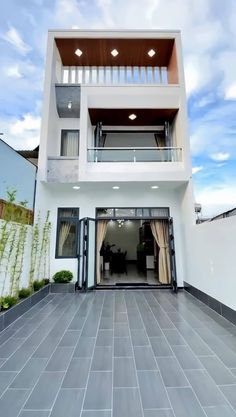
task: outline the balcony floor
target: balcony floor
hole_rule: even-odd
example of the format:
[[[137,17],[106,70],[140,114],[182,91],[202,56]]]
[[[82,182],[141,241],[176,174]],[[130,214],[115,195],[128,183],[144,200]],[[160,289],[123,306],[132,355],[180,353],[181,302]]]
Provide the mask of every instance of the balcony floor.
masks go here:
[[[183,417],[231,417],[236,415],[236,327],[187,293],[181,292],[175,295],[168,291],[138,291],[101,291],[85,294],[50,294],[4,331],[0,335],[0,414],[5,417]]]

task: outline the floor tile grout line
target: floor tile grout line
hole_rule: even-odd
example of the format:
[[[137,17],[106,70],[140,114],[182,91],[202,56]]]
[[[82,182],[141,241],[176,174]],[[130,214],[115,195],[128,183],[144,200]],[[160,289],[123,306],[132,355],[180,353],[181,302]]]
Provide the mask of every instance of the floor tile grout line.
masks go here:
[[[84,394],[83,399],[81,404],[80,417],[82,417],[82,412],[83,414],[85,401],[88,385],[89,379],[91,371],[94,353],[95,352],[96,342],[99,330],[100,321],[101,321],[102,312],[104,304],[105,299],[105,295],[102,291],[103,298],[100,310],[100,313],[97,325],[97,329],[95,338],[94,343],[93,351],[91,357],[89,369],[86,382],[84,389]],[[93,304],[96,297],[99,293],[95,291],[95,296],[93,300]],[[83,329],[86,323],[86,319],[83,327]],[[92,310],[92,305],[91,308]],[[82,330],[81,333],[82,335]],[[87,317],[88,319],[88,316]]]
[[[212,377],[199,358],[207,356],[208,357],[216,357],[222,365],[226,370],[230,370],[231,369],[227,367],[221,359],[211,348],[202,338],[196,331],[195,329],[191,327],[192,330],[207,347],[207,348],[213,352],[213,355],[196,355],[189,344],[187,344],[192,354],[198,359],[199,359],[203,367],[203,370],[205,370],[210,378],[213,379],[214,383],[218,386]],[[176,328],[175,323],[172,322],[176,329],[179,334],[184,338],[177,327]],[[185,371],[182,367],[181,363],[179,362],[182,369]],[[190,326],[190,325],[186,320],[187,325]],[[176,356],[177,360],[179,359]],[[232,375],[233,376],[234,376],[233,372]],[[216,337],[218,336],[213,335]],[[208,327],[206,326],[205,326],[206,328]]]
[[[58,396],[60,392],[63,387],[62,387],[65,377],[73,358],[73,355],[79,342],[80,336],[81,338],[82,329],[81,329],[79,338],[77,343],[72,351],[71,357],[68,363],[66,370],[64,371],[64,375],[54,400],[48,417],[50,417],[51,414],[56,403]],[[86,303],[86,296],[84,296],[72,318],[68,324],[66,329],[57,345],[58,347],[60,342],[64,336],[70,325],[78,313],[82,306],[85,301]],[[89,308],[83,325],[82,328],[84,327],[86,320],[89,314],[93,304],[93,301],[95,297],[93,296],[92,300],[91,300]],[[56,349],[55,349],[53,353],[54,353]],[[84,388],[80,389],[83,390],[83,389]]]
[[[214,380],[209,373],[205,367],[201,370],[204,371],[205,371],[209,378],[212,380],[216,387],[223,396],[224,398],[232,409],[234,410],[232,411],[236,411],[232,406],[227,398],[222,392],[217,385]],[[194,389],[187,376],[185,371],[182,367],[177,357],[176,358],[184,373],[184,374],[188,381],[193,392],[199,403],[201,407],[204,411],[205,412],[204,408],[203,407],[205,406],[202,406],[200,400],[197,395],[197,394]],[[189,345],[189,348],[193,354],[193,355],[197,357],[197,354],[196,356]],[[162,306],[158,303],[161,307],[162,309]],[[192,330],[195,332],[195,329]],[[155,296],[154,298],[157,300]],[[177,327],[177,331],[179,331],[178,329]],[[207,345],[206,343],[207,347],[210,347]],[[172,349],[170,345],[171,351]],[[200,369],[197,371],[201,371]],[[205,344],[204,340],[203,341]],[[196,369],[195,370],[196,372]]]
[[[12,328],[16,324],[18,320],[26,318],[23,316],[28,313],[30,312],[28,311],[35,309],[38,305],[39,304],[47,298],[49,294],[48,293],[46,297],[45,297],[37,303],[30,308],[30,309],[25,312],[19,317],[11,323],[5,328],[0,332],[0,336],[4,335],[4,333]],[[14,337],[14,334],[18,332],[25,324],[25,322],[18,330],[17,328],[15,332],[10,338],[6,339],[8,340],[12,337]],[[39,312],[37,311],[35,311],[33,315],[34,316],[30,318],[29,321]],[[48,305],[49,305],[55,297],[52,299],[47,301],[49,302],[45,304]],[[39,311],[40,311],[43,309],[44,305],[42,305],[42,306]],[[3,345],[5,343],[4,341]],[[0,345],[1,347],[2,345],[2,344]]]
[[[15,376],[8,386],[5,389],[0,396],[0,401],[1,399],[7,390],[8,389],[10,389],[10,386],[14,381],[17,377],[18,375],[24,368],[30,360],[37,349],[39,345],[37,345],[37,348],[35,345],[35,349],[27,360],[19,371],[18,370]],[[16,353],[18,349],[8,358],[9,359]],[[42,341],[47,337],[50,330],[49,331],[45,336],[44,339],[43,339],[40,344],[42,343]],[[10,372],[15,372],[13,371],[7,371]],[[56,324],[54,322],[54,325],[52,327]],[[0,368],[0,372],[2,372],[1,370]],[[56,305],[55,310],[57,307]],[[32,334],[34,331],[31,333]],[[22,345],[19,347],[20,348]],[[5,372],[4,370],[3,372]],[[30,338],[30,335],[29,336]]]
[[[143,417],[145,417],[143,404],[142,402],[141,391],[138,376],[138,372],[136,367],[134,350],[134,346],[132,340],[131,334],[131,330],[129,318],[129,315],[127,307],[127,300],[124,295],[124,299],[126,307],[128,318],[128,325],[131,342],[131,346],[133,353],[133,358],[135,370],[137,383],[138,385],[138,389],[140,402],[142,414]],[[136,305],[135,298],[133,292],[131,292],[132,297]],[[137,305],[136,306],[137,311],[139,314],[141,319],[141,317],[140,312],[139,311]]]
[[[36,381],[33,387],[29,390],[30,392],[26,400],[20,410],[18,415],[15,417],[19,417],[20,413],[24,410],[24,407],[30,397],[36,386],[40,378],[44,372],[44,370],[40,372],[39,376]],[[58,345],[59,344],[57,344],[51,355],[47,359],[44,369],[45,369],[50,360],[54,353]],[[64,310],[60,316],[51,329],[52,330],[53,328],[57,323],[60,319],[63,314],[73,306],[70,306],[66,309]],[[49,331],[41,342],[37,347],[35,351],[36,353],[36,351],[41,344],[46,338],[50,332],[51,331]],[[81,305],[84,300],[79,303],[79,306],[76,312],[78,311]],[[66,299],[66,296],[62,298],[62,300]],[[59,371],[57,372],[64,373],[63,371]],[[31,359],[33,354],[32,354],[29,360]],[[66,329],[63,334],[64,336]],[[25,366],[28,362],[28,361],[25,364]]]
[[[17,332],[22,329],[25,325],[24,323],[19,329],[17,329],[15,333],[3,343],[0,346],[1,349],[6,343],[12,339],[22,339],[22,345],[26,340],[36,329],[32,330],[32,332],[27,336],[23,338],[16,337]],[[37,328],[41,325],[44,320],[44,317],[42,320],[37,327]],[[0,358],[0,359],[4,359],[8,360],[12,355],[11,355],[7,358]],[[18,349],[21,345],[19,345],[19,347],[12,353],[14,354]],[[13,323],[10,325],[9,325],[7,329],[11,328],[10,327]],[[55,309],[57,306],[56,304]],[[53,312],[55,310],[54,308]],[[37,313],[38,312],[34,313],[37,314]],[[50,315],[50,314],[51,313],[47,314]],[[47,317],[47,316],[48,315],[44,316]],[[29,322],[25,323],[28,324],[28,323]],[[5,330],[6,329],[2,330],[5,331]],[[24,313],[25,314],[28,312]],[[0,334],[1,336],[1,332]],[[20,320],[20,317],[19,318]]]
[[[155,361],[157,366],[157,369],[160,375],[160,377],[162,381],[163,386],[166,393],[167,399],[168,397],[169,404],[174,416],[176,417],[176,415],[171,403],[167,389],[167,387],[165,386],[163,378],[159,368],[157,360],[154,354],[154,352],[151,344],[150,341],[149,337],[146,330],[145,324],[143,320],[139,306],[139,304],[137,301],[136,297],[134,296],[137,307],[139,309],[142,321],[143,321],[144,328],[151,347],[152,352],[154,356]],[[143,292],[142,295],[142,299],[143,297],[145,301],[152,314],[153,314],[147,301],[145,298]],[[155,317],[154,314],[153,316]],[[156,321],[156,318],[155,319]]]

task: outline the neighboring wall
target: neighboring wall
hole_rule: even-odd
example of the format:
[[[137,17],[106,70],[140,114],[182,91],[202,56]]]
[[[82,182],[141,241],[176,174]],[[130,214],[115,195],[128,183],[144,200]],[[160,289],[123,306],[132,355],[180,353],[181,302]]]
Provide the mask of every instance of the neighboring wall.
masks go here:
[[[20,155],[12,148],[0,139],[0,198],[6,200],[7,198],[7,189],[11,190],[14,189],[17,191],[16,199],[16,203],[26,200],[28,203],[26,208],[33,209],[34,201],[34,195],[36,175],[36,167],[30,162]]]
[[[188,275],[186,281],[190,284],[216,299],[236,311],[236,246],[235,242],[236,230],[236,215],[228,218],[193,226],[190,231],[191,240],[188,241],[187,248],[187,253]]]

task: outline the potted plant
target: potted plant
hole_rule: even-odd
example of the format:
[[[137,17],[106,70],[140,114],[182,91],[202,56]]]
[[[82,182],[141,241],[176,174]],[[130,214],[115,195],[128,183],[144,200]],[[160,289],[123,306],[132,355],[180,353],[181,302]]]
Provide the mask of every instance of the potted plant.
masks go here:
[[[51,284],[51,292],[74,292],[75,288],[75,285],[72,283],[71,282],[73,278],[73,274],[71,271],[67,270],[62,270],[57,272],[56,272],[53,277],[54,284]]]

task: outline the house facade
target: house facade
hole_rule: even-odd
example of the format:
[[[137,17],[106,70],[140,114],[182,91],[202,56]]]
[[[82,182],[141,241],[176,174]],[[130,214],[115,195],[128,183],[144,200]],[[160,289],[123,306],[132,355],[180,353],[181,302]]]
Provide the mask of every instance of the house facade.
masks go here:
[[[59,31],[49,31],[45,73],[44,96],[36,200],[36,210],[45,211],[50,209],[52,224],[51,257],[51,274],[61,269],[68,269],[72,271],[79,287],[89,288],[118,285],[181,286],[186,279],[185,261],[189,227],[195,222],[192,191],[189,140],[187,128],[186,99],[180,33],[176,31],[93,31],[63,30]]]

